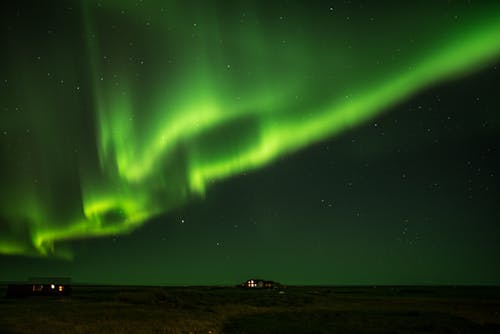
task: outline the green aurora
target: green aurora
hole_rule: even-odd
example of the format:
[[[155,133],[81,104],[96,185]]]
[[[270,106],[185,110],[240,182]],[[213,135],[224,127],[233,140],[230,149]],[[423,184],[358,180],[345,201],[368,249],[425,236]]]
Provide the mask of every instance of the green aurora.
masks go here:
[[[331,8],[323,3],[297,2],[283,14],[279,4],[234,2],[228,7],[207,2],[180,4],[156,1],[133,2],[125,1],[65,1],[60,4],[68,13],[59,23],[67,26],[64,31],[39,28],[44,24],[16,28],[15,33],[3,33],[5,60],[2,65],[6,88],[1,91],[3,109],[0,118],[1,142],[0,253],[71,258],[71,240],[132,232],[152,218],[204,196],[212,183],[265,166],[283,156],[346,131],[375,117],[390,107],[435,84],[471,73],[498,59],[500,55],[500,6],[492,4],[456,5],[454,14],[444,15],[438,5],[398,4],[372,18],[370,10],[357,15],[340,5]]]

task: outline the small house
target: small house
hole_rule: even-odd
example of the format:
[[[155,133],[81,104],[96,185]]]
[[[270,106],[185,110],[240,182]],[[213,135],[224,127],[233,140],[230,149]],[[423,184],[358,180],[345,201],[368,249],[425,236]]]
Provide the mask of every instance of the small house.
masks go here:
[[[245,288],[258,289],[263,289],[267,288],[268,289],[272,288],[276,288],[280,285],[277,282],[264,280],[260,279],[250,279],[243,283],[243,287]]]
[[[16,283],[12,283],[7,286],[6,297],[16,297],[39,296],[69,296],[71,293],[71,288],[70,279],[66,278],[32,278],[27,281],[29,282]]]

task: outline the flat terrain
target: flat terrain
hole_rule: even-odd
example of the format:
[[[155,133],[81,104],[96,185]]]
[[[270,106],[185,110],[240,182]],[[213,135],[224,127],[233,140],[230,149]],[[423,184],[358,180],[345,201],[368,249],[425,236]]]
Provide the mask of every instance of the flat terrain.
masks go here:
[[[123,287],[101,286],[74,286],[72,297],[33,297],[14,299],[4,297],[6,287],[0,287],[0,333],[434,333],[500,333],[500,287],[288,287],[266,290],[249,290],[231,287]]]

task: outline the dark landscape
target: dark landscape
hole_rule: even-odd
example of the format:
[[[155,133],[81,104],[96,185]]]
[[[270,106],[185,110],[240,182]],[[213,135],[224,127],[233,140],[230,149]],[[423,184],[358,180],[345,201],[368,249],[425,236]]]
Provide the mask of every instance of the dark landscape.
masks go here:
[[[274,289],[245,289],[237,287],[151,287],[129,286],[74,286],[72,297],[52,297],[0,298],[0,323],[1,333],[500,333],[500,287],[419,287],[415,286],[341,287],[291,286]],[[6,289],[2,286],[2,297]]]

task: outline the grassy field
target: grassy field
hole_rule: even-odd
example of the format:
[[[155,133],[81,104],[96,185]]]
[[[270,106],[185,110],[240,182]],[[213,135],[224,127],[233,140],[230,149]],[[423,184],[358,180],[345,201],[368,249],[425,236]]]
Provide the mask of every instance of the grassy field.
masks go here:
[[[122,287],[100,286],[74,286],[72,297],[31,297],[16,299],[4,298],[5,286],[0,289],[0,333],[434,333],[500,333],[500,288],[484,287],[289,287],[267,290],[251,290],[229,287]]]

